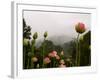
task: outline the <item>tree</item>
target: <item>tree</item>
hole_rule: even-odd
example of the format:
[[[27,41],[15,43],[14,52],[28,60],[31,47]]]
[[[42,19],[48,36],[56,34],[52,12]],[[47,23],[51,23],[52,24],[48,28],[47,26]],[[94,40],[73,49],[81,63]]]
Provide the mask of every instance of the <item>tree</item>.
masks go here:
[[[28,27],[24,19],[23,20],[23,68],[26,69],[27,69],[29,64],[28,63],[28,54],[30,53],[31,47],[29,39],[31,39],[30,34],[31,36],[31,27],[29,25]]]
[[[23,38],[31,39],[30,34],[31,36],[31,27],[26,25],[26,23],[24,19],[23,20]]]

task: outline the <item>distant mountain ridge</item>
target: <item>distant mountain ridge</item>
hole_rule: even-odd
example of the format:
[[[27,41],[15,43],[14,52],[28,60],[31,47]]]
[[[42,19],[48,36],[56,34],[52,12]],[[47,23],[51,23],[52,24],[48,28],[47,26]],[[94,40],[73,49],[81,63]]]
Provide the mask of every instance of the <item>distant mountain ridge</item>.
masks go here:
[[[65,43],[70,41],[74,39],[75,38],[73,38],[70,36],[51,36],[53,37],[49,37],[48,40],[50,40],[56,45],[63,45]]]
[[[72,41],[73,39],[75,39],[70,36],[66,36],[62,35],[63,36],[56,36],[48,37],[47,40],[49,40],[53,42],[55,46],[56,45],[60,45],[61,46],[65,43]],[[36,43],[36,46],[39,47],[43,41],[41,38],[40,41],[39,39]]]

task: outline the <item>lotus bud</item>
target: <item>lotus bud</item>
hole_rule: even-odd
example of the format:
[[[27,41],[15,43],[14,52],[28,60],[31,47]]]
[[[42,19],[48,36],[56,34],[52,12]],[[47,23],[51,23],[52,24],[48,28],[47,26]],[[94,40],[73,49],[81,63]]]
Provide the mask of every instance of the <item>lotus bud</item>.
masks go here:
[[[32,60],[32,62],[37,62],[38,60],[38,58],[37,57],[33,57]]]
[[[46,31],[44,34],[44,38],[45,38],[49,35],[48,34]]]
[[[23,45],[26,46],[29,44],[29,39],[24,38],[23,41]]]
[[[64,55],[64,51],[61,51],[61,55],[63,56]]]
[[[36,31],[33,36],[33,39],[37,39],[38,35],[38,33]]]
[[[85,24],[79,22],[78,25],[77,23],[75,27],[76,31],[76,32],[80,33],[80,34],[84,32],[85,32],[86,28],[85,30]]]

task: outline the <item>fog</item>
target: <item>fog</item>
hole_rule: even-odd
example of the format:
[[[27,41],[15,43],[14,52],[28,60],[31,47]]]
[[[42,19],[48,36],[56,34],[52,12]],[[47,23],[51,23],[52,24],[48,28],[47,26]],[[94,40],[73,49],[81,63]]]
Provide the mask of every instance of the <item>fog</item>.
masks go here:
[[[25,20],[27,25],[31,26],[32,30],[31,31],[33,35],[34,32],[38,32],[39,38],[37,39],[42,39],[43,37],[44,32],[47,31],[48,33],[48,39],[53,36],[57,37],[58,36],[64,36],[68,37],[67,36],[71,38],[75,38],[77,35],[76,31],[75,30],[75,25],[79,22],[81,22],[85,24],[87,30],[86,31],[90,30],[91,24],[91,16],[90,14],[86,14],[80,13],[82,14],[78,13],[62,13],[52,12],[48,12],[32,11],[24,11],[24,12],[23,16]]]

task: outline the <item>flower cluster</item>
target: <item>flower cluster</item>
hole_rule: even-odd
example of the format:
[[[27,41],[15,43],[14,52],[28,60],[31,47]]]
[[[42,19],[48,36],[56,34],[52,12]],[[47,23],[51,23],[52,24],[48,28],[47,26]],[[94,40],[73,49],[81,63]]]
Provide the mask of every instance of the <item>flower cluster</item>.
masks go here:
[[[50,67],[48,68],[58,67],[63,68],[67,66],[66,63],[66,61],[64,57],[63,59],[64,55],[64,51],[60,51],[62,52],[58,54],[57,51],[53,50],[55,51],[50,51],[52,52],[48,53],[48,55],[44,56],[43,61],[43,62],[42,66],[43,64],[42,68],[43,68]],[[38,66],[42,65],[40,64],[38,62],[39,59],[35,56],[33,57],[32,58],[33,65],[34,63],[38,63],[38,65]],[[41,67],[40,66],[40,68],[41,68]]]

